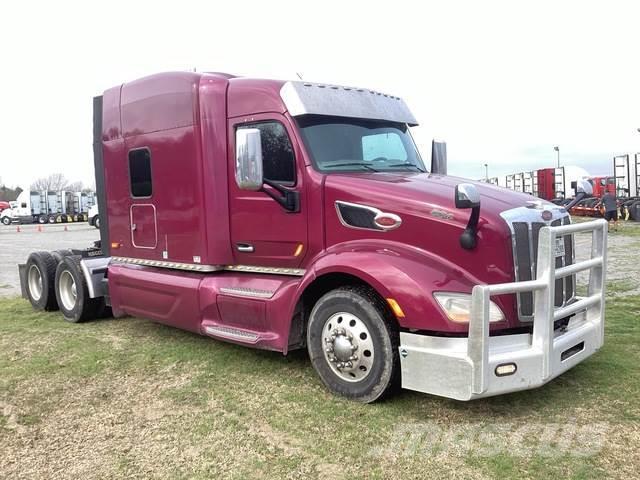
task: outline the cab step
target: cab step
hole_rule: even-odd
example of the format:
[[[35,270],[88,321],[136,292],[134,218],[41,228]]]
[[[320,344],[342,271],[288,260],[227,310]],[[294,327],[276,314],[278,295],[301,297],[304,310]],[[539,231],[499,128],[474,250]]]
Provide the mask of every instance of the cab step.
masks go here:
[[[226,340],[230,340],[243,343],[254,344],[260,340],[260,335],[254,332],[236,327],[224,326],[216,326],[210,325],[204,327],[204,331],[207,335]]]

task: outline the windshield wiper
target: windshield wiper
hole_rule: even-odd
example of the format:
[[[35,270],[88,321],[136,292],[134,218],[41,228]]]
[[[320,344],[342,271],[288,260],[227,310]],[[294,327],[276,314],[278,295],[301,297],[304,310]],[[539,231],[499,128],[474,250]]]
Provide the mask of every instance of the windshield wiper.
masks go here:
[[[405,162],[403,163],[399,163],[388,165],[386,166],[389,167],[411,167],[415,168],[419,171],[423,173],[425,173],[425,170],[414,164],[409,162]]]
[[[344,162],[346,163],[342,163],[327,165],[325,168],[339,167],[356,166],[362,167],[368,170],[375,172],[379,172],[380,171],[368,165],[361,162]]]

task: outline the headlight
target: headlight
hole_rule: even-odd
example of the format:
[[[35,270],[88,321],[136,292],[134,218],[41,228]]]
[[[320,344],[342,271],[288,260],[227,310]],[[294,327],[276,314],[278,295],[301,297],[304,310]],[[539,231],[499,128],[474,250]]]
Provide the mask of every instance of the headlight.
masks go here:
[[[433,294],[438,303],[451,321],[458,323],[468,323],[470,319],[471,311],[472,298],[471,294],[448,292],[438,292]],[[497,322],[502,321],[506,318],[498,306],[492,301],[490,301],[489,312],[489,322]]]

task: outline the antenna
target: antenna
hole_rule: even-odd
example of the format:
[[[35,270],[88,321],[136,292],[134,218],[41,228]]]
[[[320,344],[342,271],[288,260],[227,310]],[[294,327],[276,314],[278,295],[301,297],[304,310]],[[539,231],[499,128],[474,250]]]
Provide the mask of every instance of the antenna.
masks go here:
[[[296,71],[296,75],[300,78],[298,79],[303,80],[303,78],[301,74],[297,72]]]

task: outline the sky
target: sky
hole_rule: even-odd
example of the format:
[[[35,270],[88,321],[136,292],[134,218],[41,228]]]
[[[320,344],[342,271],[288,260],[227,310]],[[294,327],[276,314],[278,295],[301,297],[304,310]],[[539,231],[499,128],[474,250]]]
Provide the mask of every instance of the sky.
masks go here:
[[[403,97],[421,124],[412,131],[424,158],[429,158],[433,138],[447,141],[449,173],[471,178],[483,178],[487,163],[490,177],[555,165],[554,145],[559,145],[561,164],[582,166],[592,174],[612,174],[612,155],[640,152],[640,3],[631,1],[440,1],[251,1],[156,1],[58,2],[2,2],[0,9],[0,179],[7,185],[29,185],[35,178],[56,172],[91,185],[93,181],[91,98],[112,86],[157,72],[177,70],[221,71],[243,76],[305,80],[364,87]]]

